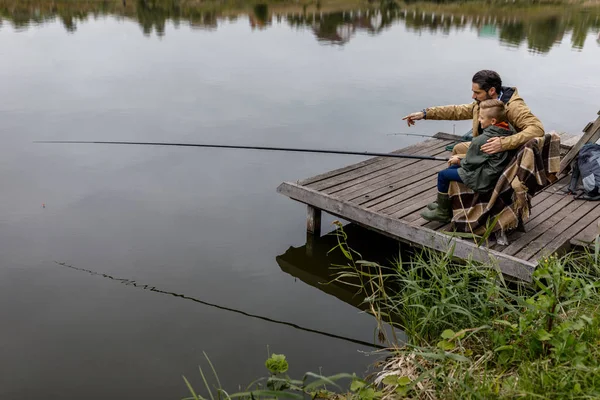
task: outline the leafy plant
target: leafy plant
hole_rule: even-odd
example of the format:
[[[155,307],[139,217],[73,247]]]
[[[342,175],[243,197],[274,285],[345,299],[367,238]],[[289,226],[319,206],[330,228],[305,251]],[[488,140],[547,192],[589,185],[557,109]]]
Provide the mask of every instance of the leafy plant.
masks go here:
[[[600,396],[600,322],[597,311],[600,307],[598,249],[583,255],[550,256],[540,260],[531,285],[507,284],[493,266],[478,265],[469,261],[462,263],[455,263],[451,249],[445,254],[424,250],[407,260],[394,260],[388,267],[347,257],[348,264],[341,267],[337,281],[359,281],[372,314],[380,321],[404,330],[408,336],[405,342],[389,341],[395,355],[384,364],[375,382],[383,387],[384,396],[403,396],[413,398],[547,398],[591,398]],[[345,236],[338,232],[339,248],[345,248],[345,254],[353,254],[344,243]]]

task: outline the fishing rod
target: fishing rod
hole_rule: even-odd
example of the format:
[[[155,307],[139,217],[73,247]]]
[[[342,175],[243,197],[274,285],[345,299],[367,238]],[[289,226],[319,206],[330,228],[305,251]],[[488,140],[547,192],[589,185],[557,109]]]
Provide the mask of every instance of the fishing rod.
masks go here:
[[[431,135],[420,134],[410,133],[389,133],[385,135],[388,136],[396,136],[400,135],[409,136],[423,137],[430,138],[435,138]]]
[[[445,161],[449,158],[430,156],[396,153],[365,152],[337,150],[294,148],[278,147],[256,146],[227,145],[219,144],[176,143],[160,142],[140,142],[118,141],[75,141],[59,140],[57,141],[34,141],[34,143],[72,144],[97,144],[120,145],[133,145],[156,146],[189,147],[212,148],[235,149],[262,150],[312,153],[335,154],[385,157],[426,160]]]
[[[304,327],[291,322],[283,321],[267,317],[212,303],[179,293],[162,290],[154,286],[139,283],[133,280],[115,277],[110,275],[67,264],[68,263],[54,261],[55,264],[78,271],[87,273],[94,276],[98,276],[122,283],[128,286],[133,286],[137,288],[188,300],[210,307],[242,315],[248,317],[272,323],[288,326],[298,330],[304,331],[336,339],[345,341],[364,346],[381,349],[385,349],[385,347],[378,344],[339,335],[310,328]]]

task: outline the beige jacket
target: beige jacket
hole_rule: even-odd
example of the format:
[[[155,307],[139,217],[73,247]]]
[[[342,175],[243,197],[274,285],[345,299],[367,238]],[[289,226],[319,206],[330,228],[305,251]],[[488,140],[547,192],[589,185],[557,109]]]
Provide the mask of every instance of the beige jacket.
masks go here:
[[[501,138],[502,151],[517,149],[530,140],[536,137],[540,137],[544,135],[544,128],[540,120],[532,114],[529,108],[521,97],[520,97],[516,88],[503,87],[504,94],[502,100],[505,101],[508,121],[515,129],[517,133],[511,136]],[[426,120],[465,120],[472,119],[473,123],[473,136],[478,136],[479,132],[479,122],[478,120],[479,108],[477,101],[469,104],[432,107],[426,109]],[[511,95],[507,103],[504,98],[507,95]]]

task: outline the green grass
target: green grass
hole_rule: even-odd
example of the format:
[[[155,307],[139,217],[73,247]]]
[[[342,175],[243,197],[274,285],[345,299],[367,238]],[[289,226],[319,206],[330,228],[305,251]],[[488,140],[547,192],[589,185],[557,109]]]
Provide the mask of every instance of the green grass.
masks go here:
[[[338,247],[346,256],[349,265],[342,266],[337,280],[359,279],[371,311],[378,321],[385,322],[405,331],[408,337],[408,343],[401,343],[393,338],[385,338],[395,355],[383,365],[375,383],[381,392],[421,399],[534,398],[560,399],[567,398],[600,398],[600,319],[597,311],[600,306],[598,254],[570,254],[563,257],[549,257],[540,261],[530,285],[507,283],[494,266],[455,262],[451,250],[445,254],[423,250],[407,260],[395,260],[388,267],[358,260],[359,256],[347,248],[344,233],[340,230]],[[393,384],[402,379],[403,385]]]

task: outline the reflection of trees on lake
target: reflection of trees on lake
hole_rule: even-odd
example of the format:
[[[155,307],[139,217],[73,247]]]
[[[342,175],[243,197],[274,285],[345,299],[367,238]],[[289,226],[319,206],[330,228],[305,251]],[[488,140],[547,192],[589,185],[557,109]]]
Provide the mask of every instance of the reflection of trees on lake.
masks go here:
[[[527,36],[525,24],[522,22],[510,22],[505,24],[500,32],[499,37],[502,42],[517,46],[526,40]]]
[[[378,10],[369,10],[365,11],[348,11],[325,14],[306,14],[287,16],[287,21],[290,25],[295,27],[310,26],[315,34],[318,40],[334,44],[343,44],[349,41],[357,30],[365,31],[371,34],[377,34],[383,31],[387,27],[392,26],[393,20],[387,13]]]
[[[172,22],[176,28],[184,21],[190,25],[193,29],[202,29],[213,30],[217,28],[218,16],[216,12],[206,11],[201,12],[200,10],[196,9],[183,10],[180,6],[178,1],[174,0],[137,0],[135,9],[136,13],[135,17],[142,28],[145,35],[151,35],[154,30],[158,36],[164,36],[167,22]]]
[[[562,25],[559,17],[550,17],[537,21],[532,24],[532,29],[530,29],[527,40],[528,44],[528,47],[537,51],[544,53],[548,52],[554,44],[561,41],[565,33],[565,26]]]
[[[165,32],[166,21],[170,19],[175,19],[179,14],[176,4],[171,3],[169,8],[162,0],[137,0],[136,8],[137,14],[137,19],[145,35],[150,35],[154,29],[158,36],[163,36]]]
[[[577,50],[584,46],[586,38],[592,33],[596,35],[600,30],[599,14],[572,7],[529,11],[525,6],[520,14],[510,7],[487,11],[487,15],[467,15],[454,13],[426,12],[417,9],[420,3],[416,2],[407,9],[400,9],[392,0],[383,0],[380,8],[367,8],[356,10],[322,12],[313,8],[310,12],[306,7],[276,8],[277,3],[267,1],[240,9],[226,9],[222,2],[204,1],[198,6],[181,6],[181,0],[120,0],[56,2],[47,0],[19,2],[15,0],[0,0],[0,20],[7,20],[18,29],[25,29],[30,25],[36,25],[57,19],[61,21],[67,31],[76,32],[77,24],[91,17],[95,18],[101,15],[110,15],[136,20],[146,36],[154,32],[159,36],[165,35],[166,24],[171,23],[177,28],[182,22],[196,29],[216,29],[220,21],[236,19],[239,15],[246,15],[252,29],[267,29],[275,19],[278,23],[286,23],[293,27],[311,29],[319,42],[343,45],[349,41],[359,30],[375,36],[394,24],[403,23],[407,30],[418,33],[427,32],[447,35],[453,31],[470,30],[477,31],[479,37],[495,38],[505,45],[514,46],[525,46],[533,52],[548,53],[556,43],[560,43],[565,35],[571,34],[571,46]]]
[[[249,18],[250,24],[253,29],[257,28],[260,29],[264,29],[271,24],[271,16],[269,13],[269,9],[267,4],[258,4],[253,7],[253,12],[249,14]]]
[[[501,42],[515,47],[526,43],[528,48],[532,51],[542,53],[548,53],[555,43],[560,43],[564,36],[569,32],[573,35],[571,40],[573,48],[579,49],[583,47],[585,40],[590,33],[600,31],[600,20],[597,15],[592,15],[582,11],[575,11],[566,15],[552,15],[540,17],[533,16],[529,18],[506,17],[498,16],[494,17],[488,16],[462,16],[428,13],[413,12],[400,12],[399,18],[404,20],[406,27],[416,32],[428,31],[433,32],[441,32],[447,34],[453,29],[457,30],[470,29],[477,30],[480,35],[492,25],[498,29],[496,34]]]

